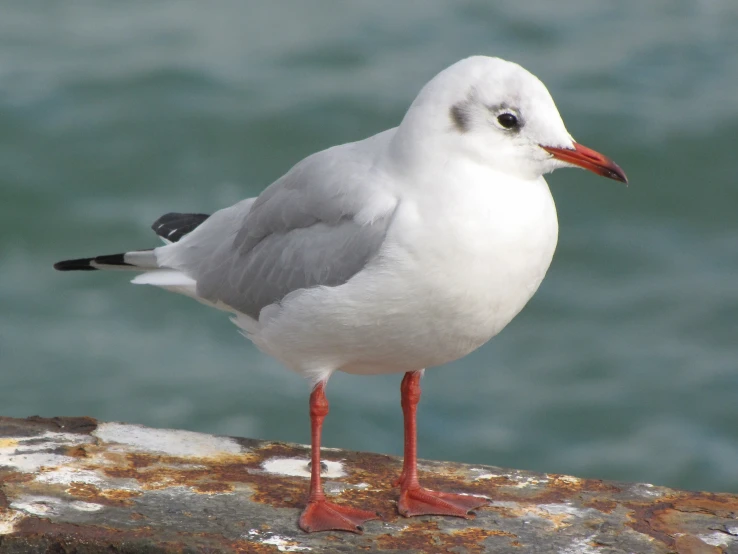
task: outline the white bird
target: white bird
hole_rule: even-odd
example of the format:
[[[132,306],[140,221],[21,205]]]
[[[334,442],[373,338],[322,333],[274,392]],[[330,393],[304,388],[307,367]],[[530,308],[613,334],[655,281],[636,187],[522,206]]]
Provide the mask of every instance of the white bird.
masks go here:
[[[155,249],[60,262],[54,266],[60,270],[125,269],[144,271],[132,282],[159,286],[233,313],[233,320],[259,348],[312,382],[310,401],[312,460],[309,497],[299,522],[303,531],[340,530],[360,532],[364,521],[378,518],[376,513],[326,501],[320,475],[321,428],[329,407],[323,390],[335,371],[359,374],[405,373],[401,388],[405,443],[398,510],[404,516],[429,514],[468,517],[469,511],[487,504],[486,498],[428,490],[419,485],[416,463],[416,410],[424,368],[441,365],[467,355],[499,333],[526,304],[543,280],[557,244],[558,226],[554,203],[543,175],[561,167],[580,166],[608,178],[627,182],[624,172],[610,159],[573,141],[543,83],[519,65],[496,58],[477,56],[464,59],[445,69],[424,86],[397,127],[357,142],[335,146],[305,158],[257,196],[211,214],[166,214],[152,226],[169,243]]]

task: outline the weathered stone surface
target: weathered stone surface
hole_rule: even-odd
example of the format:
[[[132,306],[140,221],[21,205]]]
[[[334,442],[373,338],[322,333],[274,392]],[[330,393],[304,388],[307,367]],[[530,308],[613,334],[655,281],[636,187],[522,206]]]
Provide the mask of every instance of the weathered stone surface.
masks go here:
[[[429,517],[405,519],[396,514],[394,500],[398,491],[391,485],[401,469],[401,460],[389,456],[325,449],[327,490],[337,500],[381,512],[384,520],[366,523],[365,534],[331,533],[303,534],[296,523],[306,495],[308,448],[302,446],[101,422],[88,418],[18,419],[0,418],[0,553],[53,552],[137,552],[450,552],[457,553],[512,552],[608,554],[623,553],[738,553],[738,495],[678,491],[645,484],[616,483],[479,466],[424,461],[419,465],[425,485],[433,488],[487,495],[491,506],[479,510],[476,519]]]

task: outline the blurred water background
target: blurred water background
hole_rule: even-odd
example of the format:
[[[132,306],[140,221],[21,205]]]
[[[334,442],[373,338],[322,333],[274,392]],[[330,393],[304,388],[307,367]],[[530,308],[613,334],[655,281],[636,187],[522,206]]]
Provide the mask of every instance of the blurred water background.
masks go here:
[[[471,54],[498,55],[521,63],[547,83],[569,128],[579,141],[613,157],[630,175],[630,188],[581,171],[563,170],[550,177],[561,223],[559,247],[549,274],[531,303],[498,338],[465,359],[427,373],[419,415],[420,456],[707,490],[738,491],[738,190],[735,165],[738,142],[738,6],[734,0],[585,1],[413,2],[378,1],[248,2],[51,0],[4,3],[0,20],[0,415],[88,415],[96,418],[303,443],[308,441],[307,385],[240,337],[225,315],[159,289],[128,285],[129,274],[55,273],[54,260],[158,245],[148,225],[167,211],[212,211],[256,194],[305,155],[334,144],[359,139],[397,124],[420,87],[443,67]],[[403,446],[398,376],[360,377],[337,374],[328,386],[331,410],[324,433],[326,446],[400,454]]]

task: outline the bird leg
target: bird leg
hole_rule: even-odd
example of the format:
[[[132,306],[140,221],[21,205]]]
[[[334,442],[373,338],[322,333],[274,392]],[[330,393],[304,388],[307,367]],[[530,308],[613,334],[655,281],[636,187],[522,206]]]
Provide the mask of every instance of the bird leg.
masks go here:
[[[398,503],[398,510],[401,515],[408,517],[423,515],[444,515],[468,518],[471,510],[488,504],[487,498],[469,495],[439,492],[421,487],[418,480],[417,467],[417,438],[416,413],[421,394],[420,379],[423,371],[414,371],[405,373],[401,386],[401,401],[404,417],[404,459],[402,473],[395,485],[400,485],[400,495]]]
[[[332,530],[341,530],[359,533],[363,531],[361,525],[364,521],[379,519],[376,513],[328,502],[325,498],[321,480],[321,469],[320,452],[322,425],[325,417],[329,411],[329,405],[324,392],[326,382],[320,382],[314,388],[310,397],[311,438],[311,478],[308,502],[299,520],[299,525],[302,530],[309,532]]]

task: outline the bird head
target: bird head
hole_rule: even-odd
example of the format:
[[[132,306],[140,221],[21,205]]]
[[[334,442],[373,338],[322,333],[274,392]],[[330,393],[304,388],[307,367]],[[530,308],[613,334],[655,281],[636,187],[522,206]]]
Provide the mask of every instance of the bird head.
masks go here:
[[[567,130],[549,92],[539,79],[519,65],[498,58],[475,56],[460,61],[441,72],[423,88],[411,106],[400,127],[398,134],[402,140],[411,142],[428,152],[444,152],[450,156],[463,156],[492,167],[496,170],[526,178],[535,178],[561,167],[580,167],[611,179],[628,182],[622,169],[606,156],[575,142]]]

